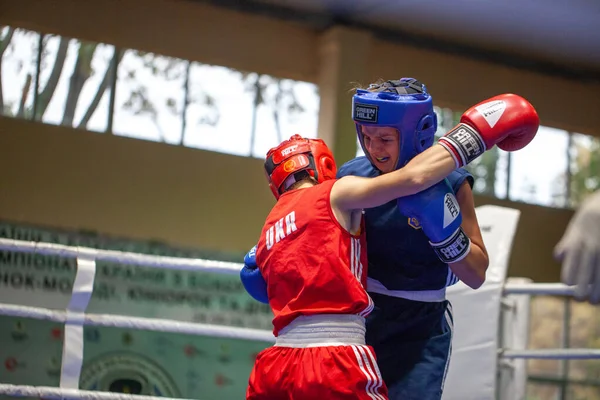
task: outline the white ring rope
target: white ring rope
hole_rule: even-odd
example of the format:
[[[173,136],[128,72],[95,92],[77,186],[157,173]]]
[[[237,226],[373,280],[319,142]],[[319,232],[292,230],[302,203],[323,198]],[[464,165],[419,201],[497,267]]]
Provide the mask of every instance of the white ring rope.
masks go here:
[[[572,297],[574,294],[575,287],[562,284],[563,283],[505,283],[503,290],[504,295],[518,294],[539,295],[562,296],[567,296]]]
[[[516,359],[520,358],[525,359],[558,359],[556,360],[565,359],[600,359],[600,350],[594,349],[580,349],[571,348],[567,349],[537,349],[515,350],[499,350],[499,355],[505,359]]]
[[[83,256],[97,260],[132,265],[141,265],[150,267],[211,272],[238,274],[243,264],[237,263],[211,260],[149,255],[136,253],[71,246],[57,244],[0,238],[0,250],[58,256],[69,258],[75,258]],[[574,296],[574,287],[558,283],[534,283],[530,284],[514,283],[507,283],[503,291],[505,295],[512,294],[528,294]]]
[[[70,324],[138,329],[165,332],[248,340],[274,343],[275,339],[272,332],[264,330],[194,323],[173,320],[78,312],[71,310],[55,310],[36,307],[0,303],[0,315],[44,320]],[[199,259],[159,256],[117,251],[0,238],[0,250],[15,252],[23,252],[54,256],[101,261],[161,268],[232,274],[239,274],[242,264],[238,263]],[[117,400],[176,400],[167,398],[95,391],[79,390],[75,388],[18,385],[4,384],[0,383],[0,394],[17,397],[34,397],[48,399]],[[600,359],[600,350],[590,349],[530,349],[522,350],[498,349],[498,356],[503,359],[531,358],[546,359]],[[509,283],[504,286],[503,294],[558,295],[573,296],[573,287],[557,283],[527,284]]]
[[[173,320],[115,315],[86,313],[84,307],[73,307],[63,310],[55,310],[26,306],[0,303],[0,314],[15,317],[32,318],[63,323],[67,326],[82,329],[83,325],[126,328],[175,333],[257,341],[273,343],[275,339],[272,332],[264,330],[194,323]],[[0,238],[0,251],[21,252],[78,259],[78,275],[81,271],[79,260],[91,260],[93,268],[89,270],[95,274],[95,261],[102,261],[159,268],[232,274],[238,275],[243,264],[210,260],[159,256],[118,251],[69,246],[49,243],[15,240]],[[60,387],[54,387],[0,384],[0,394],[17,397],[29,397],[51,399],[118,400],[176,400],[172,399],[95,391],[85,391],[77,389],[81,366],[76,365],[71,374],[73,382],[63,382],[62,375]],[[80,287],[74,284],[70,306],[76,296],[81,296],[83,289],[89,289],[89,296],[93,290],[93,280],[83,278]],[[73,353],[72,361],[77,361],[83,357],[83,348],[77,348]],[[72,350],[65,334],[63,350]],[[61,371],[65,369],[63,353],[63,361]]]
[[[109,392],[91,391],[75,389],[65,389],[53,387],[20,385],[0,384],[0,394],[16,397],[30,397],[44,399],[70,399],[93,400],[185,400],[179,398],[157,397],[151,396],[126,394]]]
[[[93,326],[125,328],[147,330],[172,333],[177,333],[246,340],[270,342],[274,342],[275,338],[270,331],[255,329],[194,323],[164,319],[135,317],[107,314],[80,313],[78,316],[82,324]],[[66,311],[0,303],[0,314],[14,317],[31,318],[64,323],[68,319]],[[68,314],[71,321],[75,319],[73,312]]]
[[[0,250],[58,256],[68,258],[73,258],[84,257],[94,259],[97,261],[104,261],[132,265],[141,265],[151,267],[184,270],[200,271],[235,274],[239,274],[243,264],[237,263],[211,260],[187,258],[160,256],[110,250],[106,250],[39,242],[15,240],[11,239],[0,238]]]

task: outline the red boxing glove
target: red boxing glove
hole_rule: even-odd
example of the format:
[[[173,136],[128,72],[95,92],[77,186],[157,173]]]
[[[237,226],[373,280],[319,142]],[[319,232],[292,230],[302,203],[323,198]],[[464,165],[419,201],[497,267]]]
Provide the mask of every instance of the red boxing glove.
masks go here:
[[[516,151],[528,145],[534,139],[539,127],[539,118],[535,109],[529,102],[520,96],[513,94],[503,94],[491,98],[472,107],[463,114],[458,125],[451,130],[447,134],[440,138],[438,143],[445,147],[452,155],[458,168],[468,164],[495,145],[506,151]]]

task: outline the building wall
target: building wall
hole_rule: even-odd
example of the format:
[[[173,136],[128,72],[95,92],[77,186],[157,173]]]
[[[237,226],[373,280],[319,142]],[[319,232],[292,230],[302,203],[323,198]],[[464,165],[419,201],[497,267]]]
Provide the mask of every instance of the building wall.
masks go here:
[[[0,182],[0,218],[12,221],[45,225],[59,228],[92,230],[107,234],[138,239],[155,239],[182,246],[203,247],[218,250],[248,250],[254,243],[274,198],[265,182],[260,160],[194,149],[83,131],[7,118],[0,118],[0,146],[3,155],[0,159],[0,170],[7,172]]]
[[[0,24],[13,25],[38,31],[100,42],[249,71],[317,83],[320,75],[323,56],[324,35],[303,25],[256,15],[249,15],[188,0],[103,0],[102,7],[97,7],[97,3],[72,0],[53,2],[41,0],[22,0],[2,3],[0,7]],[[438,105],[464,109],[490,96],[513,90],[527,98],[537,107],[543,125],[599,136],[600,114],[588,111],[600,108],[600,83],[586,83],[566,80],[418,48],[373,38],[367,32],[360,32],[369,39],[367,54],[361,58],[369,65],[365,76],[355,77],[357,81],[414,76],[426,82]],[[339,89],[351,89],[352,83],[348,81],[348,87]]]
[[[53,228],[97,231],[104,234],[135,239],[156,239],[174,245],[222,251],[245,252],[256,243],[261,227],[274,199],[265,182],[261,160],[83,131],[8,118],[0,118],[0,170],[4,171],[0,186],[0,219],[20,223],[48,226]],[[560,237],[573,211],[554,209],[476,196],[476,205],[493,204],[520,209],[522,213],[508,272],[514,276],[526,276],[538,281],[557,281],[560,266],[552,260],[552,248]]]
[[[0,120],[0,167],[5,173],[1,182],[0,219],[65,228],[87,229],[120,236],[157,239],[184,246],[197,246],[221,250],[244,251],[254,244],[263,220],[274,200],[265,184],[260,160],[81,131],[4,118]],[[20,0],[0,4],[0,23],[44,32],[100,42],[281,77],[323,84],[324,42],[323,34],[300,24],[241,13],[184,0],[104,0],[99,8],[97,3],[72,0],[53,2],[41,0]],[[588,112],[600,108],[600,85],[565,80],[379,40],[364,32],[354,32],[351,42],[360,39],[366,65],[357,79],[370,81],[382,77],[414,76],[426,82],[438,105],[464,109],[488,96],[509,91],[524,94],[536,107],[544,125],[600,136],[600,113]],[[538,281],[558,280],[559,265],[551,259],[552,248],[560,237],[572,212],[478,197],[477,204],[498,203],[521,209],[523,213],[511,262],[510,274],[530,277]],[[347,87],[336,86],[338,98],[353,85],[349,81]],[[348,141],[355,141],[354,135],[346,135]],[[344,109],[331,112],[345,113]]]

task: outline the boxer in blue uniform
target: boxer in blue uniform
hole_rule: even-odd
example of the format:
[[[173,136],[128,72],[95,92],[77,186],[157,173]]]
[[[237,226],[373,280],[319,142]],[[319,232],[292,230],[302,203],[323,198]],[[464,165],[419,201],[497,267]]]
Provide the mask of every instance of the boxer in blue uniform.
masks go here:
[[[375,348],[383,378],[388,386],[390,399],[419,400],[440,399],[451,355],[453,324],[451,305],[445,296],[446,288],[460,280],[476,289],[484,282],[488,261],[487,253],[476,217],[472,192],[473,176],[462,168],[456,170],[437,186],[438,191],[410,196],[411,205],[403,204],[404,198],[365,211],[369,270],[368,290],[375,303],[375,309],[367,320],[367,343]],[[365,154],[350,161],[339,168],[338,177],[349,175],[372,177],[400,168],[416,155],[433,145],[437,124],[431,97],[419,81],[405,78],[399,81],[371,84],[367,90],[358,89],[353,98],[353,115],[360,144]],[[433,246],[411,208],[423,209],[424,198],[442,201],[447,193],[455,194],[451,201],[457,201],[462,215],[462,234],[470,238],[470,243],[455,256],[446,256],[440,249]],[[387,92],[407,94],[401,103],[384,97]]]

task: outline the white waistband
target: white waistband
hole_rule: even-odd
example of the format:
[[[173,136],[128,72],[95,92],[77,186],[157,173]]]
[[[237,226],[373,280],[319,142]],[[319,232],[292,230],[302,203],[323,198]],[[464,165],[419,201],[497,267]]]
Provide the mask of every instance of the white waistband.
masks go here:
[[[397,297],[415,301],[430,302],[443,302],[446,298],[446,287],[438,290],[413,291],[391,290],[387,289],[382,283],[377,280],[368,277],[367,282],[367,291],[369,292],[381,294],[393,297]]]
[[[365,334],[366,330],[364,317],[352,314],[320,314],[322,315],[301,316],[297,318],[280,331],[276,339],[275,346],[303,348],[308,347],[331,346],[356,344],[361,345],[365,345]]]

